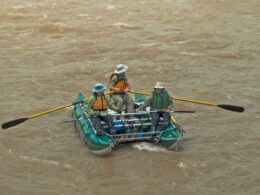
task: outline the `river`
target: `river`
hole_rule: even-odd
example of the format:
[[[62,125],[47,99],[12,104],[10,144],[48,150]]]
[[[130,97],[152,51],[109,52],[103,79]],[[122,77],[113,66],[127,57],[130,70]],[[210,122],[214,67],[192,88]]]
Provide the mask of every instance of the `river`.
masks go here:
[[[134,89],[138,91],[151,92],[155,83],[159,81],[164,82],[168,90],[173,96],[223,104],[237,105],[246,108],[244,113],[233,112],[215,107],[185,102],[175,101],[175,110],[196,110],[193,114],[177,113],[173,115],[187,132],[178,152],[170,151],[149,143],[138,143],[124,145],[118,148],[108,157],[98,157],[89,152],[70,123],[57,124],[62,121],[71,119],[71,109],[65,109],[29,120],[12,128],[0,131],[0,194],[6,195],[23,194],[114,194],[175,194],[197,194],[204,195],[235,194],[239,195],[260,194],[260,108],[260,4],[259,0],[145,0],[141,1],[99,0],[46,0],[42,1],[30,0],[1,0],[0,7],[0,118],[1,124],[10,120],[28,116],[73,102],[80,91],[88,97],[95,83],[100,82],[106,84],[116,65],[122,63],[130,66],[127,75]]]

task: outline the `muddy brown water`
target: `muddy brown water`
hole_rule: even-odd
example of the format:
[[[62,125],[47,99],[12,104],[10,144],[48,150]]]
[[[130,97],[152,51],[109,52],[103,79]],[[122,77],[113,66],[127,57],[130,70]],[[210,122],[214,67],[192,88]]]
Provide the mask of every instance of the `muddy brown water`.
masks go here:
[[[163,81],[172,96],[242,106],[247,110],[243,113],[235,113],[215,107],[175,101],[175,107],[179,110],[195,110],[196,114],[174,114],[177,120],[187,132],[179,152],[168,151],[155,145],[142,143],[124,145],[115,150],[111,156],[104,158],[97,157],[89,152],[74,130],[73,124],[56,124],[61,121],[70,119],[71,109],[66,109],[30,120],[9,129],[0,131],[0,194],[206,194],[260,194],[260,152],[260,115],[259,110],[260,98],[260,63],[260,2],[256,0],[245,1],[241,0],[160,0],[128,1],[110,0],[106,1],[82,0],[37,1],[29,0],[2,0],[0,4],[0,91],[0,118],[1,124],[10,120],[28,116],[73,102],[79,90],[89,97],[93,85],[97,82],[107,83],[116,64],[123,63],[129,66],[128,77],[134,88],[139,91],[150,92],[156,81]]]

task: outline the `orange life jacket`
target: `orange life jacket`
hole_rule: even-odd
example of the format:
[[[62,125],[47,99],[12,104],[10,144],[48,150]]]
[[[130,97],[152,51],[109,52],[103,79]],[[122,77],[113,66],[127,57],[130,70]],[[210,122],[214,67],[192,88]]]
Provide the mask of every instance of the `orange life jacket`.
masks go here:
[[[120,80],[122,81],[118,81],[114,86],[115,88],[119,88],[121,92],[125,91],[123,90],[126,89],[126,81],[124,80]]]
[[[105,110],[109,109],[107,107],[107,101],[105,97],[106,96],[101,96],[103,97],[96,97],[96,99],[92,106],[93,111],[94,110],[97,110],[102,111],[100,110]]]

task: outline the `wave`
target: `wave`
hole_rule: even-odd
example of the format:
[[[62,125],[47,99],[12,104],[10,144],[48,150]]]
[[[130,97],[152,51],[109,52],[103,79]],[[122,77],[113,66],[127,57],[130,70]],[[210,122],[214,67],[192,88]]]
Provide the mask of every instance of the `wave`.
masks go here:
[[[106,9],[109,10],[113,10],[117,8],[113,5],[106,5]]]
[[[133,26],[126,23],[118,22],[117,23],[113,23],[113,26],[120,29],[139,29],[142,27]]]
[[[165,46],[163,47],[168,46],[163,42],[160,42],[156,43],[147,43],[139,44],[140,46],[147,47],[160,46]]]
[[[178,54],[183,55],[197,56],[203,56],[206,54],[200,53],[186,52],[178,52]]]
[[[238,59],[242,57],[240,53],[238,52],[233,52],[231,53],[220,53],[213,55],[216,57],[230,59]]]
[[[59,22],[45,22],[41,24],[39,28],[40,31],[43,32],[66,32],[71,30],[72,28],[63,23]]]
[[[34,162],[39,162],[50,165],[60,166],[60,163],[58,161],[50,160],[45,160],[45,159],[43,160],[36,158],[28,156],[19,156],[19,158],[25,160],[25,161]],[[67,164],[61,165],[61,166],[65,168],[70,169],[72,168],[72,165]]]

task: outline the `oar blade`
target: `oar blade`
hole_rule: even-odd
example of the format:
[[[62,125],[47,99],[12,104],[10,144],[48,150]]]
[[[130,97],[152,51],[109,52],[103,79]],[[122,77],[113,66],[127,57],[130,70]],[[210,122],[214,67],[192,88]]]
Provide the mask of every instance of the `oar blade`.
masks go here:
[[[25,121],[29,119],[30,118],[21,118],[17,119],[7,122],[3,124],[2,123],[2,128],[5,129],[12,127],[24,122]]]
[[[239,106],[230,105],[220,104],[222,105],[217,105],[218,107],[228,110],[236,112],[244,112],[244,108]]]

